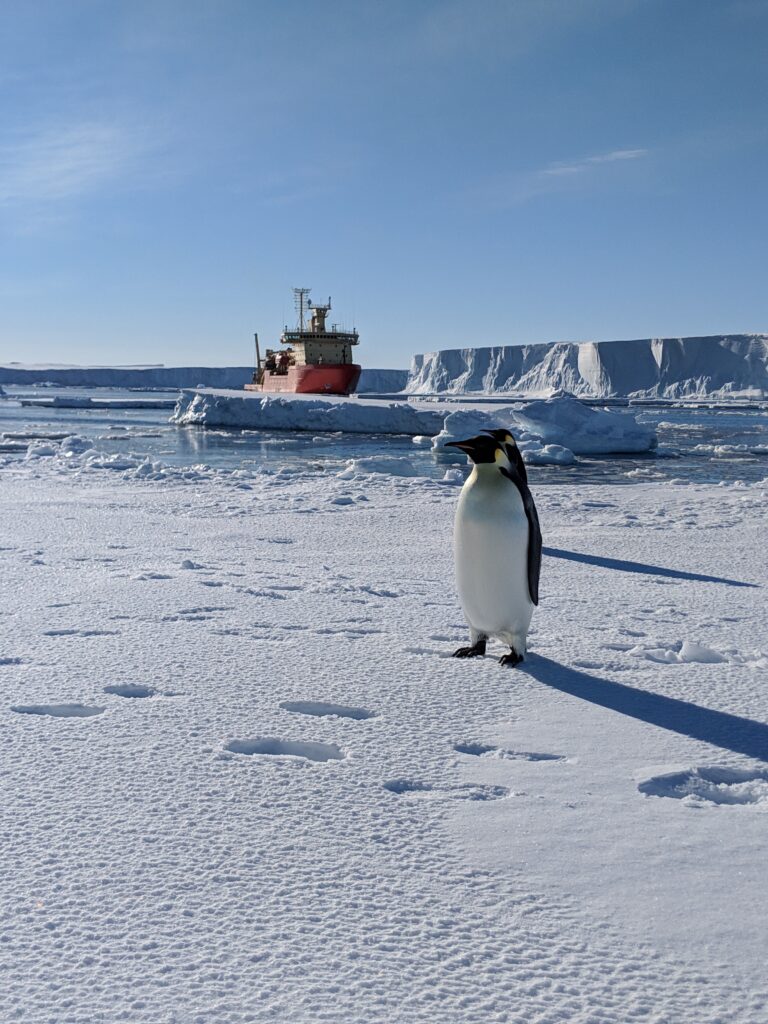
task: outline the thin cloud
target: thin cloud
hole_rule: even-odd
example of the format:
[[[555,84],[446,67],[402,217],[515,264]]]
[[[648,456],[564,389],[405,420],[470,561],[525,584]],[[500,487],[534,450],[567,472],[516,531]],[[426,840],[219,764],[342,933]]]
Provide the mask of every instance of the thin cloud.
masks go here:
[[[499,178],[486,183],[471,192],[474,199],[494,208],[506,208],[520,204],[536,197],[587,188],[591,185],[615,179],[620,167],[650,156],[650,151],[644,148],[624,148],[596,154],[569,161],[555,162],[537,170]]]
[[[621,161],[633,160],[645,157],[649,152],[645,149],[623,149],[595,155],[571,163],[553,164],[539,171],[538,175],[557,177],[585,173],[596,165],[606,164]]]
[[[113,123],[85,121],[62,128],[45,128],[18,138],[15,142],[0,147],[0,204],[46,203],[75,198],[91,192],[128,175],[136,169],[138,159],[150,147],[141,133],[131,133]]]

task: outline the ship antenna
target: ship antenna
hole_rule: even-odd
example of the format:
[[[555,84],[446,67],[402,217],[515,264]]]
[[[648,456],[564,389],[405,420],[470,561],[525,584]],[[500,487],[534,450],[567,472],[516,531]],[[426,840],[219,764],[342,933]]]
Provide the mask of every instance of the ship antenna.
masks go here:
[[[295,306],[298,316],[298,330],[304,331],[304,310],[311,307],[308,297],[311,290],[310,288],[293,288]]]

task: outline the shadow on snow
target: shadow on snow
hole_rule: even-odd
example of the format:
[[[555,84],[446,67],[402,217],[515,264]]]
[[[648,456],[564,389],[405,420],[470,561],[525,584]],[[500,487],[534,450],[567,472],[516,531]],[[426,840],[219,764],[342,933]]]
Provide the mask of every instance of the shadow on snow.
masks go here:
[[[587,674],[539,655],[530,655],[518,669],[540,682],[555,689],[633,718],[737,753],[768,762],[768,724],[715,710]]]
[[[549,556],[606,568],[676,579],[704,582],[720,583],[738,587],[760,587],[757,584],[679,570],[632,561],[587,554],[543,546],[542,553]]]

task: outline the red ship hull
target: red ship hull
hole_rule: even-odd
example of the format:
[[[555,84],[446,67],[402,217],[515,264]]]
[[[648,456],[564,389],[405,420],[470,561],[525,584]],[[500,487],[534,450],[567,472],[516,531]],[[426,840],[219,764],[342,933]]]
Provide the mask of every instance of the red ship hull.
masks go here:
[[[328,364],[324,365],[310,364],[311,365],[290,366],[287,373],[281,374],[265,371],[262,384],[253,383],[244,385],[246,390],[271,393],[323,394],[349,395],[357,385],[362,367],[357,364]]]

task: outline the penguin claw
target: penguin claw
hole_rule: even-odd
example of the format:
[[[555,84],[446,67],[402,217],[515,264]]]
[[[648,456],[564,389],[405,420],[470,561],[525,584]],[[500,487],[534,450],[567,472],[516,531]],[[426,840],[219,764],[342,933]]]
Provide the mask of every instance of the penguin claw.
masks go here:
[[[454,651],[452,657],[461,658],[468,658],[485,655],[486,645],[484,641],[480,641],[475,645],[461,647]]]
[[[510,653],[506,654],[499,659],[499,664],[503,666],[508,666],[515,667],[524,660],[522,655],[518,654],[513,648]]]

